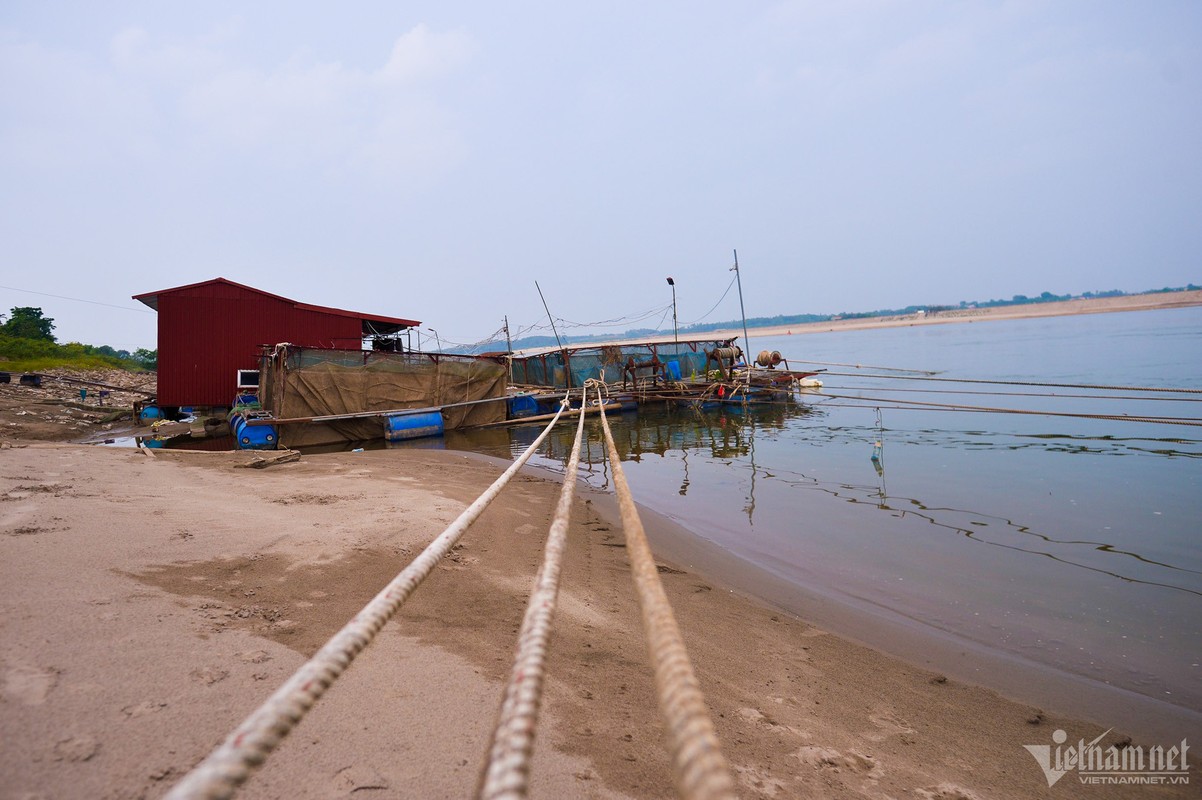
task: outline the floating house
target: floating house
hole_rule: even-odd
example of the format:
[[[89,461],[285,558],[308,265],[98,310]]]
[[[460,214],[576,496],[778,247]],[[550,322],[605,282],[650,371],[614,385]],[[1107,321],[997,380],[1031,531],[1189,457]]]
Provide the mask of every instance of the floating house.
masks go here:
[[[421,323],[416,320],[377,315],[303,303],[219,277],[208,281],[132,296],[158,312],[158,403],[167,414],[187,406],[228,410],[240,393],[258,390],[260,361],[263,346],[284,343],[325,350],[361,352],[365,340],[371,340],[374,349],[400,350],[396,337]]]
[[[707,366],[707,348],[731,347],[733,339],[720,340],[688,338],[680,340],[651,340],[621,343],[578,344],[565,347],[545,347],[515,352],[512,357],[511,378],[514,384],[532,386],[560,388],[579,388],[586,380],[604,377],[605,381],[635,385],[648,378],[678,380],[704,371]]]

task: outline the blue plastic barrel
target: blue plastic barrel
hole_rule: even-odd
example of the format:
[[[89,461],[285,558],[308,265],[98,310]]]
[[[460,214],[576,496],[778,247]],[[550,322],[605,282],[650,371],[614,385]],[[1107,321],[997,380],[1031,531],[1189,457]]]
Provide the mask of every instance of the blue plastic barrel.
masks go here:
[[[411,439],[443,435],[444,429],[442,414],[438,411],[431,412],[393,415],[385,418],[385,438],[389,441],[401,441]]]
[[[521,395],[510,398],[508,401],[508,419],[518,419],[535,415],[538,410],[538,400],[532,395]]]
[[[240,449],[260,450],[273,450],[277,448],[278,440],[278,433],[273,425],[248,425],[246,417],[239,414],[231,415],[230,424],[236,441]]]
[[[141,411],[139,415],[140,419],[144,421],[154,421],[162,418],[162,412],[157,406],[146,406]]]

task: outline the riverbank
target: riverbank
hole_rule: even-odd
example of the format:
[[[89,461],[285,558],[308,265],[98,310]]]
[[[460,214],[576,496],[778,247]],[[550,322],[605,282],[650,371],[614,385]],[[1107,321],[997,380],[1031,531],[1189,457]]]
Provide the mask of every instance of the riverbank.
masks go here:
[[[160,796],[350,617],[499,473],[498,465],[452,452],[405,450],[311,456],[266,470],[236,469],[247,454],[131,450],[35,443],[4,450],[0,484],[0,672],[5,690],[1,763],[6,797]],[[660,568],[726,754],[747,797],[1043,797],[1048,783],[1024,744],[1051,744],[1055,729],[1089,742],[1105,728],[1055,715],[883,655],[741,596],[692,568],[688,547]],[[373,790],[437,797],[466,797],[473,788],[559,486],[532,473],[517,478],[239,796],[332,797]],[[535,797],[674,797],[622,536],[601,497],[584,494],[574,507],[533,776]],[[1105,787],[1085,786],[1069,777],[1055,787],[1065,797],[1109,796]],[[664,520],[651,520],[655,541],[687,540]],[[1147,796],[1188,796],[1187,787],[1162,787]],[[1102,743],[1121,742],[1122,731],[1111,731]]]

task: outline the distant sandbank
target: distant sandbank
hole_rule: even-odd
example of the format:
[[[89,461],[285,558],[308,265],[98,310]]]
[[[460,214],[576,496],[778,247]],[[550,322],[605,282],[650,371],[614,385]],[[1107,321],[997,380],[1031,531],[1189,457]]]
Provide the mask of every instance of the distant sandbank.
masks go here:
[[[980,308],[957,308],[935,313],[922,313],[865,318],[835,319],[817,322],[770,326],[750,327],[748,333],[752,337],[782,336],[884,328],[1075,315],[1115,312],[1169,309],[1202,305],[1202,289],[1098,298],[1085,298],[1063,301]],[[740,327],[703,332],[682,334],[678,338],[683,342],[696,342],[743,337],[743,331]],[[592,343],[575,343],[571,346],[586,347],[591,344],[622,345],[664,340],[662,335]],[[522,355],[553,351],[557,347],[543,347],[517,351]]]
[[[1053,302],[979,308],[958,308],[936,313],[925,313],[866,318],[828,320],[820,322],[751,328],[748,333],[753,337],[807,334],[852,330],[1059,316],[1115,312],[1154,310],[1202,305],[1202,290],[1130,295],[1117,297],[1087,298]],[[742,330],[729,329],[707,333],[705,337],[689,336],[690,340],[701,338],[709,339],[742,336]]]

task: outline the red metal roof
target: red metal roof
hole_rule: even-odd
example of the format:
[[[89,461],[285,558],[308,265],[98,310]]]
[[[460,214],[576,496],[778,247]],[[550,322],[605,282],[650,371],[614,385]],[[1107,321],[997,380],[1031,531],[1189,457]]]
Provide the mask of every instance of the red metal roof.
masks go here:
[[[133,296],[158,312],[158,401],[165,406],[229,406],[237,390],[238,371],[259,369],[261,346],[287,342],[303,347],[343,350],[360,350],[364,338],[388,334],[419,325],[418,321],[305,304],[221,278]]]
[[[223,284],[259,294],[294,306],[298,309],[347,317],[398,326],[402,328],[419,326],[421,321],[344,310],[335,308],[303,303],[220,277],[206,281],[137,295],[131,299],[139,300],[157,311],[159,295],[181,292],[212,284]]]

